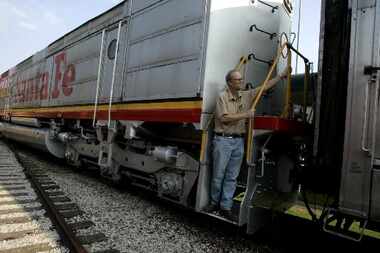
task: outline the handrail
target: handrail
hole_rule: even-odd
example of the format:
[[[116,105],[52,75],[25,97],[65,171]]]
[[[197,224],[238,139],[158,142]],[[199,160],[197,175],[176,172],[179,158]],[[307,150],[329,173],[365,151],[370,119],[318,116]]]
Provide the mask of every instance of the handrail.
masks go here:
[[[121,29],[122,25],[122,21],[120,21],[118,27],[117,40],[116,45],[116,49],[114,61],[112,76],[111,87],[109,100],[108,113],[108,125],[107,123],[108,128],[110,128],[111,122],[111,114],[113,95],[114,85],[115,81],[116,69],[118,58],[118,54],[120,41]]]
[[[282,117],[287,118],[291,115],[290,111],[291,111],[292,98],[291,81],[291,72],[290,68],[288,68],[287,79],[287,87],[285,101],[285,106],[283,111],[281,115]],[[292,55],[289,48],[288,47],[287,56],[287,66],[291,66],[292,62]]]
[[[365,87],[365,97],[364,102],[365,100],[364,107],[364,121],[362,130],[361,143],[361,147],[362,151],[367,152],[371,151],[370,150],[365,144],[368,133],[368,112],[369,104],[368,106],[369,96],[369,84],[371,83],[371,79],[370,79]]]
[[[93,119],[93,127],[95,127],[96,120],[96,116],[98,104],[99,94],[99,90],[101,78],[103,55],[104,46],[105,32],[105,28],[102,32],[101,43],[101,45],[99,57],[98,72],[96,86],[96,90],[95,101]]]
[[[261,86],[259,91],[255,98],[250,110],[253,111],[255,110],[257,105],[260,100],[267,85],[272,75],[274,70],[278,63],[281,56],[281,52],[287,47],[287,43],[283,43],[280,47],[276,57],[270,69],[266,78]],[[247,145],[246,160],[248,165],[252,164],[252,156],[250,155],[252,151],[252,145],[253,137],[252,139],[253,133],[253,125],[254,123],[252,119],[249,119],[248,130],[247,141]],[[289,50],[288,53],[289,55]]]
[[[277,33],[271,33],[259,28],[258,28],[256,24],[254,24],[251,26],[250,27],[249,31],[252,32],[253,32],[253,29],[254,27],[256,31],[263,33],[269,36],[270,40],[274,40],[272,39],[277,36]]]
[[[291,45],[293,44],[287,43],[288,48],[292,50],[293,51],[303,59],[305,63],[309,63],[310,62],[308,58],[307,58],[302,54],[295,48]]]
[[[235,67],[234,69],[238,71],[240,71],[240,69],[241,69],[243,65],[247,64],[247,63],[250,59],[248,57],[244,56],[242,56],[239,61],[239,62]]]
[[[303,122],[306,123],[307,121],[307,111],[306,113],[307,107],[308,90],[310,78],[310,64],[308,63],[306,64],[305,65],[305,69],[304,84],[303,105]]]
[[[281,56],[286,57],[287,55],[287,70],[288,68],[287,83],[288,83],[286,97],[285,107],[282,116],[287,117],[290,115],[289,111],[291,107],[291,74],[291,51],[293,51],[297,54],[304,60],[305,64],[305,70],[307,73],[305,74],[303,110],[303,117],[304,123],[306,120],[307,94],[308,85],[310,73],[310,61],[290,44],[290,43],[286,41],[282,44],[272,65],[265,80],[261,86],[259,91],[254,100],[250,110],[255,111],[257,105],[260,100],[274,70],[278,63]],[[252,146],[254,130],[254,123],[253,119],[249,119],[247,141],[247,146],[246,159],[248,166],[252,165]],[[283,55],[283,49],[287,48],[286,56]]]
[[[263,1],[259,0],[258,1],[258,2],[271,8],[272,8],[272,13],[276,12],[274,11],[276,10],[280,7],[278,6],[273,6]]]
[[[249,60],[253,59],[259,62],[264,63],[270,66],[272,65],[272,60],[267,61],[262,59],[257,58],[255,54],[253,53],[252,53],[248,56],[248,60]]]

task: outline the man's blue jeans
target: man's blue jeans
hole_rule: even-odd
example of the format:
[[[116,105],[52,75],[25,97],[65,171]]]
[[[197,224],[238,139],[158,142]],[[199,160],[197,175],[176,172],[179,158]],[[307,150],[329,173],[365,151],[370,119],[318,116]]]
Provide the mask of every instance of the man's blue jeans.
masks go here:
[[[236,187],[236,180],[239,174],[244,152],[244,138],[228,138],[220,136],[215,136],[213,142],[213,172],[211,184],[211,204],[220,204],[220,208],[226,210],[231,210],[233,203],[233,197]]]

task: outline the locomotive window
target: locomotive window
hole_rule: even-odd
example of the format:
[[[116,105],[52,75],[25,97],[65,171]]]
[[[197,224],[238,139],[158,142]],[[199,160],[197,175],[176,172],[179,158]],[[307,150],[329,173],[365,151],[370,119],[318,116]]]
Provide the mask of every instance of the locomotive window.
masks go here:
[[[107,54],[109,59],[111,60],[115,59],[116,49],[117,41],[118,40],[114,39],[109,43],[108,50]]]

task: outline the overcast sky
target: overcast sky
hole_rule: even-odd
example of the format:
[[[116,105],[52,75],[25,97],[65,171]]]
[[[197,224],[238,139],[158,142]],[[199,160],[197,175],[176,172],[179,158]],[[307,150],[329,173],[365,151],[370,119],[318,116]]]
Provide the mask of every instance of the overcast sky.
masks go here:
[[[103,12],[122,1],[123,0],[0,0],[0,73],[2,73],[43,48],[63,35],[85,22]],[[313,61],[317,63],[318,51],[320,4],[320,0],[302,0],[302,14],[300,44],[300,50]],[[296,32],[298,16],[294,15],[293,26]],[[297,10],[297,5],[299,0],[294,0],[295,10]],[[302,70],[302,63],[299,68]]]
[[[2,73],[38,51],[44,48],[52,42],[90,19],[98,15],[112,7],[122,0],[0,0],[0,8],[1,12],[0,19],[0,73]]]
[[[314,72],[317,71],[319,43],[320,23],[321,0],[293,0],[294,8],[295,13],[293,17],[293,31],[297,33],[298,15],[298,7],[299,1],[302,1],[301,18],[300,27],[299,46],[299,50],[308,58],[314,63]],[[298,63],[298,72],[304,72],[304,66],[303,60],[299,58]],[[296,40],[293,45],[296,46]]]

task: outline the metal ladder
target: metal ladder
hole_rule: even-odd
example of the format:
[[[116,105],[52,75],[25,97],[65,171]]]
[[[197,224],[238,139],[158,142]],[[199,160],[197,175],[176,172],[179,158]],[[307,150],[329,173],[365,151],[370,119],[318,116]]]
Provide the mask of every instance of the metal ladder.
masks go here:
[[[105,35],[106,29],[103,29],[102,34],[101,43],[101,47],[99,57],[98,71],[97,75],[96,92],[94,104],[93,124],[94,129],[96,126],[96,116],[99,99],[99,91],[102,73],[103,65],[103,57],[104,45]]]
[[[357,242],[361,241],[364,235],[367,226],[368,220],[366,219],[360,219],[356,218],[340,213],[335,209],[329,208],[326,216],[323,221],[323,231],[336,236]],[[355,221],[359,222],[359,232],[354,232],[350,229]]]
[[[96,130],[98,137],[101,141],[101,147],[99,155],[98,165],[102,167],[110,167],[112,164],[112,144],[116,131],[116,125],[112,123],[111,119],[112,103],[116,72],[117,65],[120,40],[122,21],[119,21],[118,27],[118,31],[117,35],[115,56],[113,66],[112,74],[111,87],[109,97],[108,109],[107,116],[107,125],[96,124],[96,116],[99,100],[99,91],[102,73],[102,63],[104,47],[105,35],[105,29],[103,30],[102,35],[102,40],[100,56],[98,69],[98,73],[95,102],[94,105],[93,126]],[[102,127],[106,127],[107,131],[107,136],[103,136]]]
[[[116,43],[116,48],[115,57],[113,65],[112,77],[111,84],[111,88],[109,98],[108,112],[107,115],[108,115],[107,120],[107,127],[109,128],[111,125],[111,118],[112,102],[115,80],[117,63],[118,59],[118,55],[120,40],[121,29],[122,23],[124,21],[119,21],[118,28],[117,38]],[[97,82],[95,99],[94,104],[93,125],[93,127],[96,127],[96,117],[99,101],[99,92],[102,74],[103,66],[103,62],[104,46],[106,29],[105,28],[102,32],[101,48],[99,58],[98,71]]]

